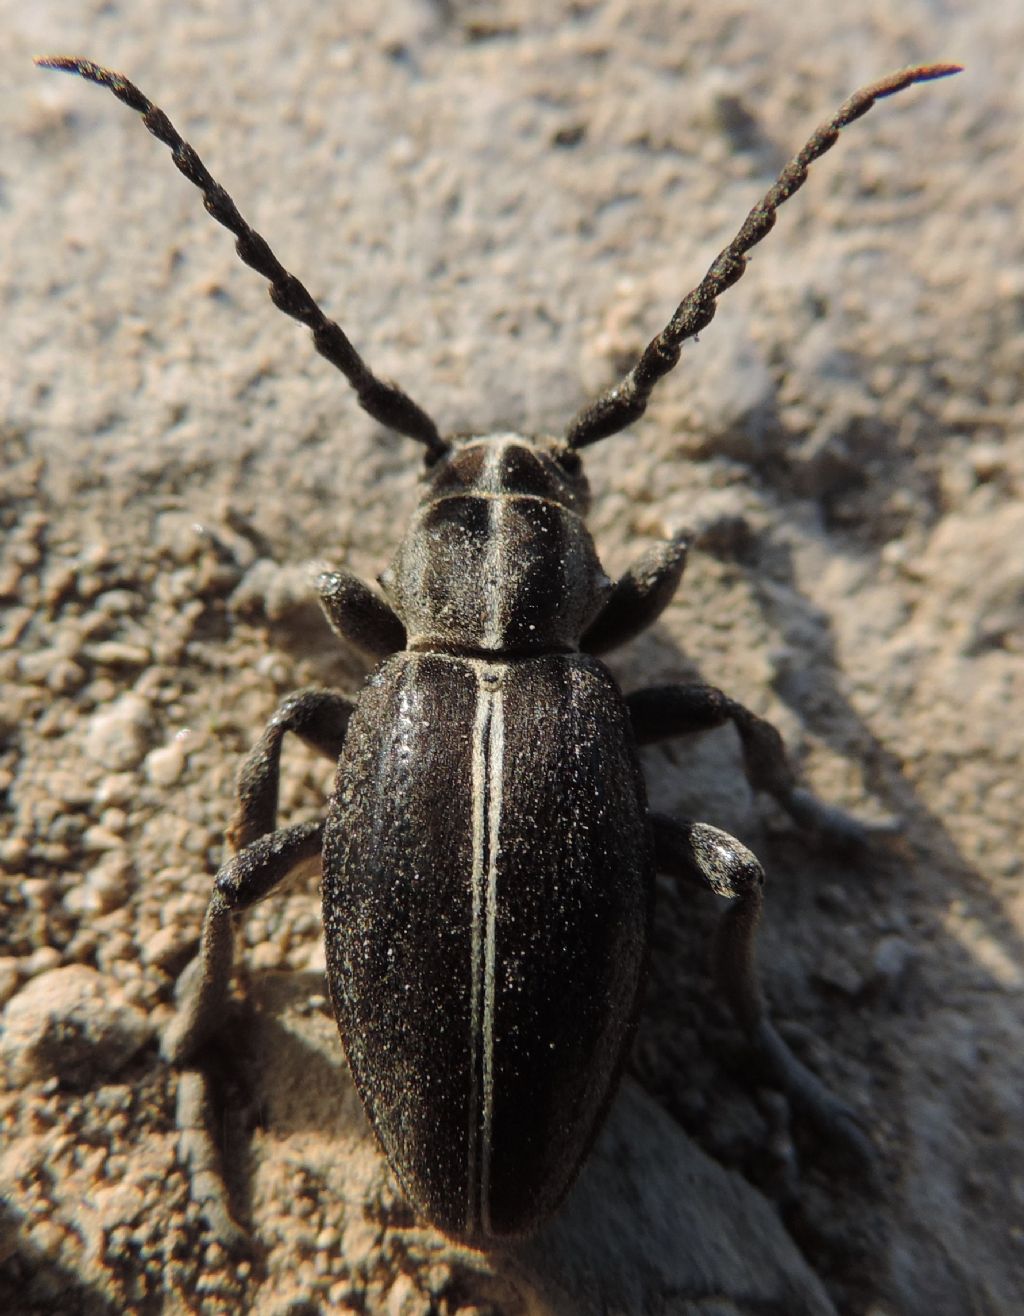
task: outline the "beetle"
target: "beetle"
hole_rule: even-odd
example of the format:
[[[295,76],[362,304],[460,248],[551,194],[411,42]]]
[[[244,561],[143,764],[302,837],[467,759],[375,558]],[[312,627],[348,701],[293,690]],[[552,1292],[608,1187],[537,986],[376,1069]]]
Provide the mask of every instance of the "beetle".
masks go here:
[[[636,746],[729,723],[738,730],[750,785],[772,794],[800,825],[844,844],[861,844],[870,829],[799,787],[777,730],[714,687],[693,683],[622,693],[598,657],[651,624],[671,600],[683,574],[689,539],[681,533],[645,554],[614,584],[605,576],[584,521],[590,495],[578,453],[641,418],[655,384],[677,364],[683,343],[709,325],[719,296],[742,276],[748,252],[774,227],[777,209],[804,183],[809,165],[879,99],[959,70],[949,63],[908,68],[861,89],[814,132],[626,376],[579,412],[562,438],[502,434],[441,436],[432,418],[397,386],[381,380],[238,210],[164,113],[125,77],[83,59],[47,56],[37,62],[107,87],[171,150],[175,166],[201,191],[209,214],[234,234],[239,257],[268,280],[274,305],[310,328],[317,350],[344,374],[369,415],[426,448],[422,495],[379,593],[342,571],[318,580],[319,599],[334,631],[378,663],[357,700],[335,690],[302,689],[283,701],[241,769],[229,860],[217,874],[196,958],[179,985],[179,1010],[163,1038],[163,1053],[183,1070],[179,1093],[196,1093],[186,1076],[223,1017],[230,982],[236,917],[301,867],[321,868],[328,982],[338,1026],[359,1095],[397,1180],[417,1214],[454,1239],[483,1248],[535,1230],[564,1199],[603,1121],[628,1049],[643,985],[657,870],[731,898],[715,944],[715,981],[778,1083],[822,1127],[856,1145],[866,1141],[851,1112],[788,1050],[767,1015],[754,970],[754,937],[762,901],[763,869],[746,846],[712,826],[649,812]],[[277,802],[281,744],[290,733],[338,763],[326,820],[278,827]],[[194,1187],[212,1223],[231,1229],[211,1153],[193,1150]],[[197,1118],[179,1105],[179,1122],[194,1130]]]

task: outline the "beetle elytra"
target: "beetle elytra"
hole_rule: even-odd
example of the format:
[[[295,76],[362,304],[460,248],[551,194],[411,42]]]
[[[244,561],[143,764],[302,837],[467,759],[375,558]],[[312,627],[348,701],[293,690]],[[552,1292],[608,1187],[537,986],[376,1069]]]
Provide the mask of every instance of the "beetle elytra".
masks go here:
[[[242,768],[230,859],[217,874],[197,958],[182,980],[179,1012],[162,1040],[166,1057],[186,1070],[221,1020],[229,987],[236,917],[299,867],[321,865],[328,979],[339,1030],[363,1104],[398,1181],[417,1213],[451,1237],[481,1248],[535,1229],[565,1197],[603,1120],[629,1044],[643,982],[656,870],[731,897],[714,957],[719,987],[778,1082],[814,1120],[853,1142],[863,1138],[850,1112],[790,1053],[767,1017],[752,963],[764,872],[749,849],[716,828],[649,812],[636,745],[732,723],[739,733],[750,784],[773,795],[801,825],[848,843],[865,839],[866,827],[799,788],[776,730],[712,686],[674,685],[623,695],[597,656],[649,626],[670,601],[683,573],[688,541],[680,534],[645,554],[615,585],[606,578],[584,521],[589,495],[578,451],[639,419],[655,385],[677,362],[683,344],[711,322],[720,294],[742,277],[748,252],[773,228],[778,207],[802,185],[810,164],[879,99],[958,70],[946,64],[907,68],[859,91],[815,131],[624,378],[579,412],[561,439],[507,434],[442,437],[432,418],[398,387],[382,381],[254,230],[163,113],[127,79],[84,59],[57,57],[37,61],[108,87],[171,150],[176,167],[202,192],[209,213],[234,234],[239,257],[268,280],[274,304],[312,330],[316,349],[343,373],[371,417],[425,446],[423,494],[379,593],[344,572],[327,573],[318,581],[322,606],[335,632],[379,663],[356,701],[332,690],[301,690],[282,703]],[[335,789],[324,821],[277,827],[279,752],[288,733],[338,762]],[[195,1189],[215,1230],[229,1239],[235,1229],[208,1153],[194,1153]],[[179,1120],[194,1124],[195,1075],[181,1074]]]

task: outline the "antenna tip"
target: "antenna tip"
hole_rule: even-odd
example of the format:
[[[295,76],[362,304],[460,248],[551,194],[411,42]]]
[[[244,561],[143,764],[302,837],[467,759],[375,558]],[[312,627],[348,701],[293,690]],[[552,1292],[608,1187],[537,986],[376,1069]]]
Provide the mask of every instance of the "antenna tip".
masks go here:
[[[936,63],[931,65],[919,66],[910,70],[914,81],[928,81],[954,75],[964,71],[964,66],[956,63]]]

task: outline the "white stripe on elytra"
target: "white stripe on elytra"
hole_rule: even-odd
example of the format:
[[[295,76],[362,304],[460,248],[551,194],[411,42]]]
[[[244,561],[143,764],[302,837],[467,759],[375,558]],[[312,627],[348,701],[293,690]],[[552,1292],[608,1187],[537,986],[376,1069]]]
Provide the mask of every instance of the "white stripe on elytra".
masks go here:
[[[504,735],[503,697],[500,689],[490,690],[480,684],[472,743],[472,835],[469,1052],[470,1057],[467,1144],[467,1227],[471,1232],[478,1223],[486,1231],[490,1226],[489,1198],[494,1106],[494,1056],[497,945],[496,938],[499,839],[503,789]]]
[[[481,1222],[485,1231],[490,1232],[490,1186],[493,1143],[494,1091],[494,1063],[497,949],[498,865],[503,802],[504,726],[503,696],[500,687],[490,696],[491,706],[489,750],[488,868],[486,886],[486,923],[484,969],[485,977],[483,1027],[483,1160],[481,1178]]]
[[[487,861],[487,764],[486,759],[490,713],[489,701],[478,688],[476,715],[471,746],[472,790],[472,843],[470,885],[471,903],[469,1056],[466,1207],[468,1232],[474,1232],[480,1206],[477,1197],[480,1128],[479,1049],[481,1034],[482,994],[481,967],[483,939],[482,923],[484,874]]]
[[[507,545],[504,530],[505,513],[508,505],[504,498],[496,498],[488,506],[488,527],[483,576],[485,596],[485,623],[483,646],[492,650],[501,650],[505,638],[503,624],[505,608],[502,591],[505,580],[504,562]],[[500,488],[501,468],[508,443],[498,441],[486,451],[481,481],[482,487],[495,490]]]

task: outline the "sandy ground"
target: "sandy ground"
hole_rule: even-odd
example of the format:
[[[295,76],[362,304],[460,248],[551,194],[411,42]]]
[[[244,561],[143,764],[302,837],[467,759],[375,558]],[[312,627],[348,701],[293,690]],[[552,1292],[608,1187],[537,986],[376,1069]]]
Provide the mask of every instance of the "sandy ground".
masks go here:
[[[3,4],[2,404],[2,787],[0,1306],[6,1313],[237,1312],[275,1313],[808,1312],[1001,1316],[1024,1310],[1024,909],[1020,793],[1024,628],[1022,135],[1024,8],[999,0],[960,7],[892,0],[818,7],[646,0],[465,3],[322,4],[185,6],[160,0],[130,6]],[[656,627],[610,660],[625,687],[701,675],[777,722],[812,789],[864,817],[901,816],[904,836],[851,864],[825,854],[746,787],[731,730],[643,754],[655,804],[737,830],[763,857],[771,884],[760,966],[778,1022],[796,1050],[856,1107],[879,1149],[874,1182],[846,1165],[767,1090],[744,1080],[740,1037],[710,993],[702,951],[718,909],[661,883],[648,999],[620,1104],[567,1209],[538,1240],[501,1259],[460,1252],[414,1222],[365,1129],[327,1007],[314,884],[263,904],[246,924],[241,1024],[223,1072],[221,1118],[235,1208],[254,1241],[241,1261],[211,1240],[176,1157],[174,1079],[155,1049],[221,857],[237,762],[285,691],[307,683],[357,688],[366,668],[332,641],[311,603],[309,562],[343,564],[371,579],[385,566],[414,503],[419,453],[363,416],[343,382],[279,314],[136,117],[99,89],[31,68],[31,54],[80,53],[124,71],[162,104],[239,204],[383,374],[392,375],[448,429],[552,431],[635,357],[813,126],[858,85],[904,63],[956,58],[968,72],[888,101],[843,135],[635,428],[592,450],[593,530],[610,574],[680,525],[701,532],[681,593]],[[295,820],[321,810],[330,772],[299,747],[287,752],[281,810]]]

